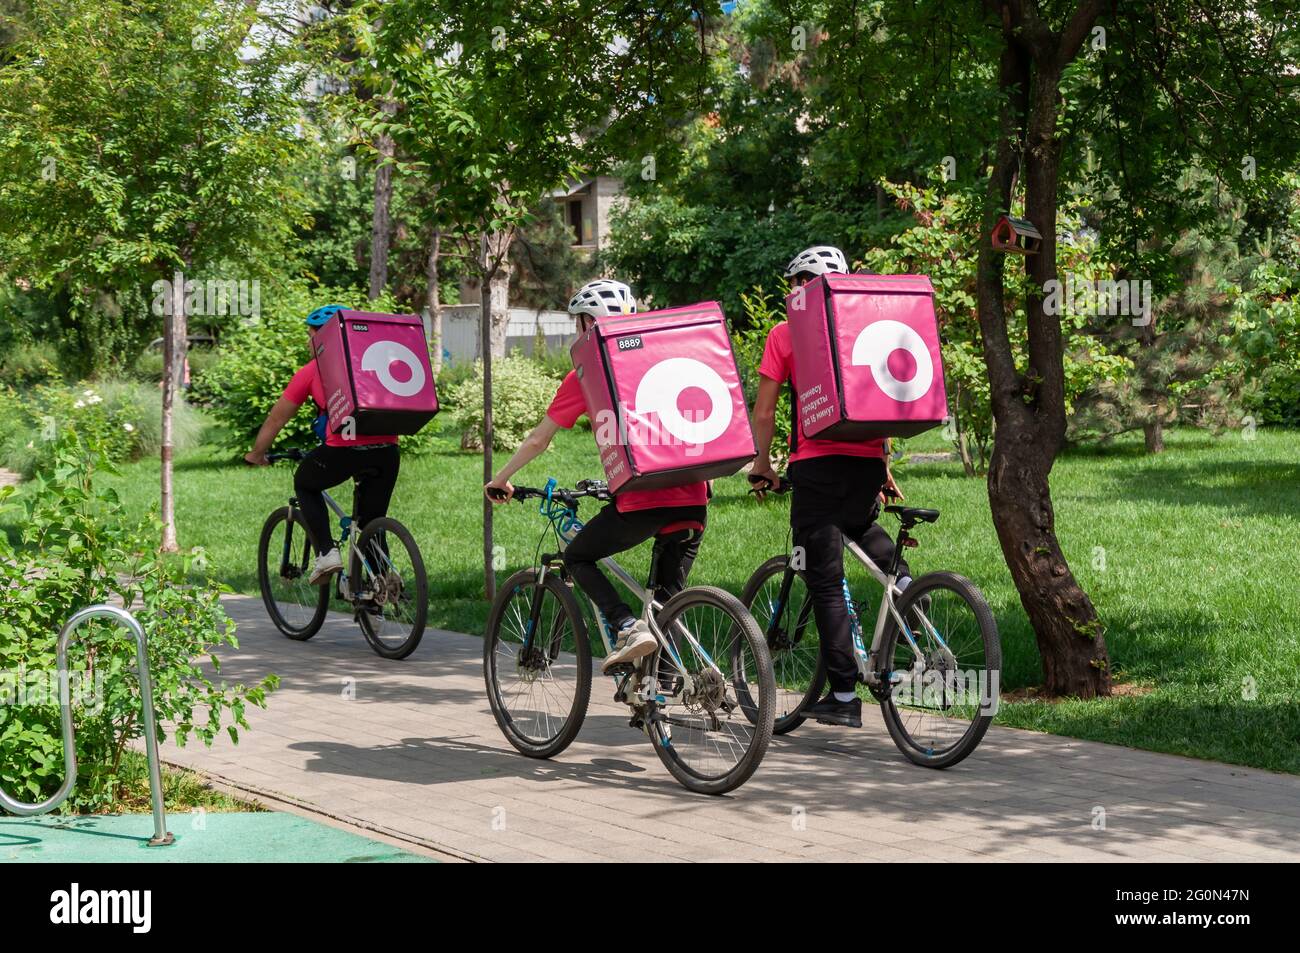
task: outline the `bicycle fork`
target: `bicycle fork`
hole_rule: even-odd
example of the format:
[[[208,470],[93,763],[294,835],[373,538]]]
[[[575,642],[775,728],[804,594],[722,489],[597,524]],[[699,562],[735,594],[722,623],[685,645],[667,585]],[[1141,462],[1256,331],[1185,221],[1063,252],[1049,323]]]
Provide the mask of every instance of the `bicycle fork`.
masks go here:
[[[543,660],[537,656],[534,649],[534,639],[541,625],[541,614],[545,591],[544,585],[551,568],[553,554],[547,554],[543,558],[537,580],[536,588],[531,604],[520,655],[521,660],[527,665],[535,665]],[[561,650],[562,636],[560,630],[551,634],[550,644],[546,647],[544,657],[548,666],[556,661]]]

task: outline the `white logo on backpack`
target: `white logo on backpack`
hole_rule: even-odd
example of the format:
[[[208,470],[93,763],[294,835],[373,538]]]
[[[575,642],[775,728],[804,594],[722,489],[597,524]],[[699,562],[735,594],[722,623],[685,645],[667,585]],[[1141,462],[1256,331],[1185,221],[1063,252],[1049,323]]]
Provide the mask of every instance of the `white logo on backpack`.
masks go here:
[[[698,445],[708,443],[726,432],[731,422],[732,401],[727,384],[715,370],[698,360],[690,358],[670,358],[656,364],[643,376],[637,388],[635,402],[637,415],[657,414],[662,427],[684,443]],[[695,421],[682,414],[677,404],[680,395],[688,386],[704,390],[710,401],[710,411],[704,419]]]
[[[884,393],[895,401],[907,403],[921,399],[929,392],[934,378],[933,362],[926,342],[914,329],[898,321],[884,320],[867,325],[855,340],[850,363],[856,366],[869,366],[876,383]],[[898,349],[910,353],[916,364],[916,372],[910,381],[900,381],[888,367],[889,357]]]
[[[425,387],[426,377],[422,364],[416,354],[404,345],[393,341],[377,341],[364,352],[361,362],[361,368],[374,373],[383,387],[399,397],[410,397],[420,392]],[[411,375],[407,381],[399,381],[391,374],[390,365],[394,362],[402,363],[410,369]]]

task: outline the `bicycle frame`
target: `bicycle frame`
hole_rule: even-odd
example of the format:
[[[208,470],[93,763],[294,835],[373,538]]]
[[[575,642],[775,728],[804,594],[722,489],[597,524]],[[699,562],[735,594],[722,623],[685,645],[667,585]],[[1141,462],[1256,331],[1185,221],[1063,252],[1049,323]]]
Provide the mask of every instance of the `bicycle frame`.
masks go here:
[[[656,614],[662,606],[653,593],[610,556],[599,560],[642,603],[642,617],[660,645],[660,652],[654,655],[653,668],[644,684],[657,685],[659,659],[665,650],[673,660],[683,680],[683,686],[670,697],[656,691],[652,694],[661,704],[669,697],[675,698],[693,689],[694,679],[685,669],[675,643],[658,625]],[[553,499],[550,494],[557,484],[553,477],[546,485],[547,496],[539,504],[539,512],[551,522],[560,544],[560,553],[544,555],[539,568],[539,585],[551,569],[550,562],[564,551],[585,525],[577,517],[576,509]],[[612,629],[593,599],[584,592],[583,596],[592,610],[606,654],[612,653],[615,648]],[[679,624],[674,627],[706,664],[721,676],[722,672],[714,660],[687,628]],[[529,651],[537,620],[532,617],[523,649]],[[532,608],[535,615],[540,612],[540,598]],[[643,700],[650,700],[651,693],[642,692]],[[623,675],[624,683],[629,676]]]
[[[342,568],[339,573],[338,586],[340,596],[347,602],[354,601],[348,574],[350,563],[352,531],[355,525],[353,518],[327,491],[322,491],[322,497],[326,505],[337,517],[341,531],[339,543],[344,556]],[[282,559],[287,564],[291,542],[290,534],[286,533]],[[371,573],[375,573],[375,567],[371,566],[363,552],[362,557]]]
[[[896,597],[903,593],[897,586],[897,571],[882,572],[855,541],[845,538],[845,546],[882,588],[884,594],[877,617],[870,651],[864,650],[861,638],[861,626],[851,599],[848,606],[852,626],[857,621],[855,629],[855,650],[859,669],[868,685],[879,685],[880,653],[888,620],[892,618],[900,632],[917,655],[922,655],[910,628],[896,608]],[[916,617],[947,657],[948,662],[956,664],[948,645],[918,605],[913,611]],[[896,546],[896,553],[901,550],[905,536],[901,534]],[[844,583],[847,597],[848,591],[847,578]]]
[[[879,687],[881,683],[880,651],[883,643],[888,621],[892,619],[917,656],[923,656],[910,628],[897,609],[896,599],[903,591],[898,589],[896,566],[883,572],[855,541],[844,535],[844,547],[882,588],[883,594],[877,616],[870,649],[863,642],[861,621],[853,602],[847,578],[842,579],[843,588],[859,674],[868,686]],[[948,645],[919,606],[914,608],[914,614],[947,657],[947,661],[956,664]],[[777,604],[782,607],[788,598],[795,569],[787,568]],[[901,532],[896,544],[896,552],[901,551],[907,536]],[[811,611],[811,605],[806,602],[804,612]],[[773,613],[773,619],[779,618],[779,611]],[[801,619],[798,624],[801,629],[805,623]]]

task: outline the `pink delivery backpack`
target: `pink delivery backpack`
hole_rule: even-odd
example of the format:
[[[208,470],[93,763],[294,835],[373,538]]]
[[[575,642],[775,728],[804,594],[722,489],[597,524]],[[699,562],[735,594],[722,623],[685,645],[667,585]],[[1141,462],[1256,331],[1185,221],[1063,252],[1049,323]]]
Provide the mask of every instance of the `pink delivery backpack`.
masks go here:
[[[439,407],[423,324],[419,315],[394,315],[341,310],[322,326],[314,337],[315,357],[324,391],[329,429],[338,434],[351,418],[357,435],[415,434],[437,414]]]
[[[613,491],[666,488],[734,474],[756,455],[756,447],[725,319],[716,301],[685,307],[600,319],[571,348],[572,359],[588,409],[609,486]]]
[[[792,291],[786,299],[798,391],[795,395],[796,411],[806,436],[839,441],[911,436],[941,424],[949,416],[931,281],[923,275],[850,275],[830,273]]]

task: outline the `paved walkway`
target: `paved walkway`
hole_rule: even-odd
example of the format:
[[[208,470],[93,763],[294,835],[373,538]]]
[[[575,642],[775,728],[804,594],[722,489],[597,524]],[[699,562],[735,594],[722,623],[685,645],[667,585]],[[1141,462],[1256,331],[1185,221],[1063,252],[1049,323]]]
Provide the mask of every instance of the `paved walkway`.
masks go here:
[[[1300,856],[1300,777],[994,727],[973,757],[943,773],[913,766],[898,753],[873,710],[861,731],[809,725],[774,741],[758,773],[744,786],[724,799],[692,795],[671,779],[642,734],[628,728],[605,679],[597,678],[584,730],[569,750],[553,761],[528,760],[509,747],[490,716],[482,682],[480,638],[432,630],[412,658],[395,664],[375,657],[348,618],[333,614],[313,641],[298,644],[277,635],[256,598],[231,597],[226,606],[239,623],[241,650],[223,655],[223,677],[250,681],[272,671],[283,678],[266,711],[252,710],[242,742],[165,749],[163,757],[247,790],[266,794],[399,839],[467,859],[494,860],[1033,860],[1299,860]]]

